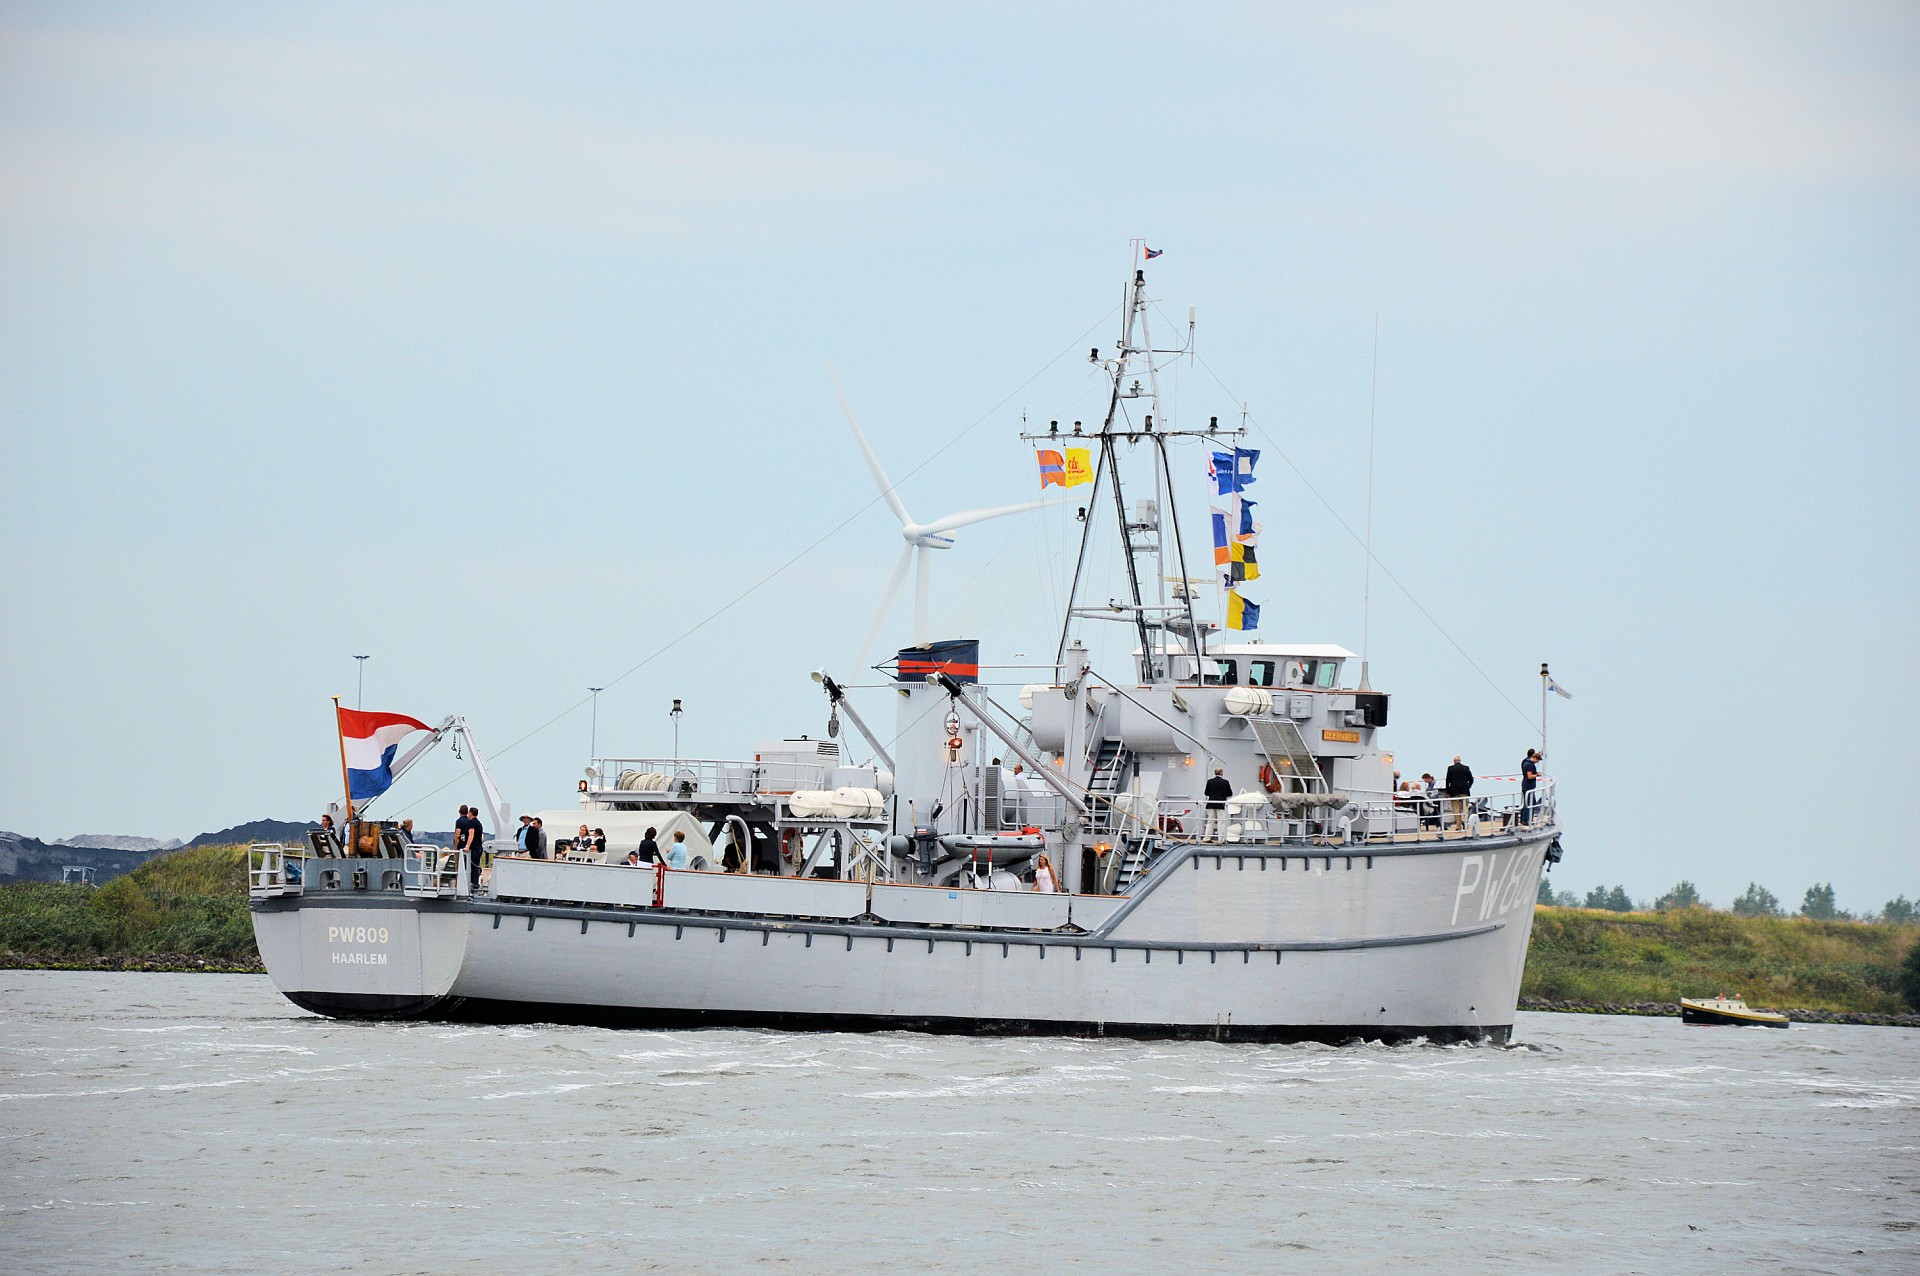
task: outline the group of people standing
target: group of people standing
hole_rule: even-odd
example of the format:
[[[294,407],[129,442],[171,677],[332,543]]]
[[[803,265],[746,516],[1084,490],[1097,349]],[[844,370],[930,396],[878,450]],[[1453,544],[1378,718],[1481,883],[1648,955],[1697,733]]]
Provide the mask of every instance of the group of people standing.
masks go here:
[[[1397,771],[1394,776],[1394,801],[1397,806],[1412,809],[1418,813],[1422,829],[1441,827],[1443,804],[1447,829],[1461,829],[1465,827],[1475,776],[1460,755],[1454,755],[1442,781],[1437,781],[1432,773],[1426,771],[1416,780],[1403,780]]]
[[[629,852],[625,862],[628,866],[637,867],[649,866],[662,861],[663,853],[657,841],[658,831],[656,827],[649,826],[637,848]],[[677,830],[664,854],[664,861],[669,868],[683,869],[689,866],[689,854],[686,844],[684,830]]]
[[[1475,777],[1460,755],[1455,755],[1442,780],[1437,782],[1432,773],[1423,773],[1418,780],[1403,780],[1396,771],[1394,778],[1394,801],[1397,806],[1414,808],[1419,814],[1422,828],[1440,827],[1441,809],[1444,800],[1446,828],[1463,829],[1466,824]],[[1536,797],[1544,755],[1537,749],[1529,748],[1521,764],[1522,818],[1528,823],[1535,821],[1538,804]]]

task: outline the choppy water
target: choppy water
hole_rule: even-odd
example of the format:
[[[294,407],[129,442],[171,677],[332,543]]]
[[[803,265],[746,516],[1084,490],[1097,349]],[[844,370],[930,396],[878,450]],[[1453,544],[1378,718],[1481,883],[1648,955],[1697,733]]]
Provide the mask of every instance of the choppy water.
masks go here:
[[[1520,1048],[1263,1046],[1109,1041],[343,1024],[303,1015],[257,977],[0,973],[0,1271],[124,1271],[176,1266],[212,1271],[589,1271],[782,1269],[845,1272],[1047,1270],[1381,1271],[1393,1263],[1440,1271],[1493,1262],[1516,1271],[1920,1271],[1920,1032],[1886,1028],[1686,1029],[1669,1020],[1523,1014]]]

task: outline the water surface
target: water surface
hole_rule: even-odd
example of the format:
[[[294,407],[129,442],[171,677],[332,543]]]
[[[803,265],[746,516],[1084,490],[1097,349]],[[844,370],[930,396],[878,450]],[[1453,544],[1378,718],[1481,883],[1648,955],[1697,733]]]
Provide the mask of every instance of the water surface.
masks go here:
[[[1514,1270],[1920,1272],[1920,1032],[1895,1028],[1685,1029],[1675,1020],[1522,1014],[1516,1048],[1308,1046],[715,1031],[623,1032],[587,1028],[345,1024],[305,1015],[252,976],[0,972],[0,1271],[449,1271],[779,1270],[853,1272],[1048,1270],[1381,1272],[1394,1263],[1440,1271],[1493,1262]]]

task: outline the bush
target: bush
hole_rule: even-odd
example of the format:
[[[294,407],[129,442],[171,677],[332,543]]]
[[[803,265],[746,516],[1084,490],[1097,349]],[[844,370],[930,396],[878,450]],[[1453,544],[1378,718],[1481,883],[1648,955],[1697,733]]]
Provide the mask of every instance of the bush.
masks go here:
[[[1582,905],[1587,908],[1623,912],[1632,911],[1634,906],[1623,885],[1609,889],[1602,886],[1597,886],[1588,892]]]
[[[1777,897],[1756,882],[1751,882],[1745,893],[1736,899],[1730,909],[1737,915],[1749,917],[1783,917],[1783,911]]]
[[[1899,981],[1901,991],[1909,1006],[1920,1012],[1920,942],[1916,942],[1909,947],[1906,957],[1900,969]]]
[[[1815,920],[1833,920],[1836,914],[1835,893],[1831,883],[1810,887],[1806,892],[1800,912],[1802,916]]]
[[[1693,907],[1711,907],[1700,898],[1696,887],[1690,881],[1682,880],[1666,893],[1655,900],[1653,908],[1658,911],[1665,912],[1677,909]]]
[[[124,948],[137,946],[145,934],[152,929],[160,914],[155,902],[132,876],[128,875],[113,879],[96,890],[88,902],[87,910],[97,922],[101,932],[114,946]]]

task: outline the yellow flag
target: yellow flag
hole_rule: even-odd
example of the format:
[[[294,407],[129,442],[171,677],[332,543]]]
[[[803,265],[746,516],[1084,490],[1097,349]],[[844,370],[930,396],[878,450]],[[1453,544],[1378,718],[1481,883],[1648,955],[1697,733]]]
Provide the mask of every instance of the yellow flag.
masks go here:
[[[1089,448],[1068,448],[1064,450],[1065,462],[1065,476],[1063,486],[1071,487],[1089,483],[1094,481]]]

